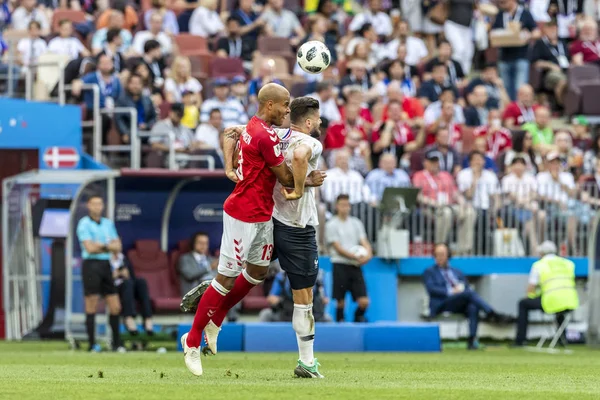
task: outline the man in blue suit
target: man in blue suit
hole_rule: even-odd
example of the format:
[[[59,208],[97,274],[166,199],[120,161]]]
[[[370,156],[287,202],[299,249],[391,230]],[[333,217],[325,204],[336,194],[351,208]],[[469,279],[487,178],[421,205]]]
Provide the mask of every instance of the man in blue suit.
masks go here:
[[[429,296],[430,315],[434,316],[443,312],[460,313],[465,314],[469,320],[469,332],[468,349],[474,350],[479,348],[476,338],[480,311],[484,312],[489,320],[493,322],[509,322],[509,317],[498,313],[489,305],[471,288],[460,270],[450,267],[448,263],[449,257],[449,249],[446,244],[442,243],[436,245],[434,249],[435,265],[427,269],[423,275],[423,281]]]

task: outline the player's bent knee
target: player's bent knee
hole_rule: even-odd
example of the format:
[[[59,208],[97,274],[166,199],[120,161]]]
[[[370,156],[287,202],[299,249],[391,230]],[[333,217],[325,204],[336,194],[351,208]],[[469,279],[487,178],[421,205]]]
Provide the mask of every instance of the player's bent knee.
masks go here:
[[[224,289],[231,290],[234,284],[237,277],[237,275],[233,277],[231,277],[218,273],[216,277],[215,276],[215,281],[221,285]]]
[[[259,266],[251,264],[247,264],[246,269],[246,273],[252,278],[258,281],[262,281],[266,278],[268,271],[268,265],[267,267],[263,266]]]
[[[363,309],[367,308],[369,306],[370,302],[369,298],[367,297],[360,297],[357,302],[359,307]]]
[[[313,294],[312,287],[311,287],[303,289],[297,290],[292,289],[292,293],[294,304],[308,305],[313,303]]]

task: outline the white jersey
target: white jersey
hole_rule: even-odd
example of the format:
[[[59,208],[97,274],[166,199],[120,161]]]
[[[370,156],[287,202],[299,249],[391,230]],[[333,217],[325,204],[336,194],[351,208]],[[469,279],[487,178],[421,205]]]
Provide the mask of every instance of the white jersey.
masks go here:
[[[316,192],[314,187],[305,187],[305,193],[299,200],[287,201],[281,192],[281,184],[277,182],[274,189],[274,206],[273,217],[284,224],[290,226],[304,228],[308,225],[313,226],[318,226],[318,218],[316,200],[315,196]],[[278,129],[277,132],[281,141],[281,146],[285,159],[286,164],[291,168],[294,149],[301,144],[309,146],[312,153],[309,160],[307,173],[317,170],[319,161],[323,148],[321,142],[307,134],[287,129]]]

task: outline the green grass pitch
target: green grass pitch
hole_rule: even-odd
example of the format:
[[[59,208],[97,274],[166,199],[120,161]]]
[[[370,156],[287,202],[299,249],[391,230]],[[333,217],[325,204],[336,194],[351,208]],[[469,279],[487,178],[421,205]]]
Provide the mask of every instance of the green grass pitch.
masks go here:
[[[318,355],[325,380],[302,380],[291,377],[297,356],[293,353],[223,353],[213,357],[203,357],[204,377],[194,377],[185,369],[181,353],[132,352],[125,354],[108,353],[92,354],[82,351],[69,351],[64,343],[0,343],[0,399],[12,400],[97,399],[157,399],[166,400],[189,399],[209,400],[262,399],[485,399],[600,399],[600,352],[577,346],[573,355],[549,355],[499,347],[475,352],[458,349],[447,350],[440,354],[323,353]]]

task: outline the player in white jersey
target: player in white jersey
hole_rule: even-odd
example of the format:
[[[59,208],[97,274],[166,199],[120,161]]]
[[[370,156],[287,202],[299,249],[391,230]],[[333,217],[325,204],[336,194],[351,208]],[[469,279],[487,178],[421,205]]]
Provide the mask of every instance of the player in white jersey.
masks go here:
[[[292,324],[297,336],[300,357],[294,372],[296,376],[306,378],[323,378],[318,369],[319,364],[313,354],[315,331],[315,324],[312,311],[313,291],[317,278],[319,266],[318,250],[315,227],[318,223],[317,207],[314,188],[305,186],[306,176],[316,169],[323,149],[319,139],[321,122],[318,101],[308,97],[301,97],[292,101],[290,105],[291,128],[278,130],[285,161],[292,170],[295,184],[294,189],[287,189],[278,183],[275,187],[273,197],[275,204],[273,215],[275,250],[272,258],[278,257],[282,268],[289,278],[294,302]],[[181,307],[183,311],[194,311],[201,296],[206,287],[204,282],[184,296]],[[215,354],[218,331],[214,332],[205,331],[207,344],[207,350]],[[289,200],[295,196],[299,200]]]

